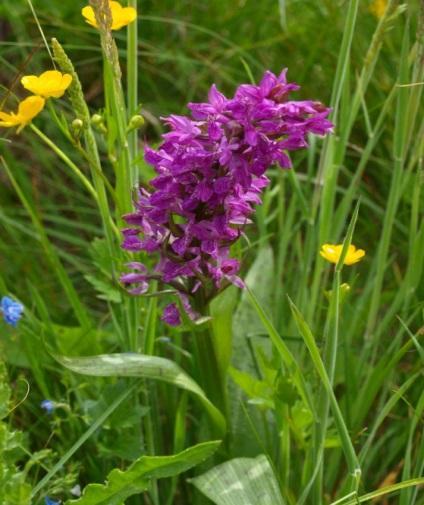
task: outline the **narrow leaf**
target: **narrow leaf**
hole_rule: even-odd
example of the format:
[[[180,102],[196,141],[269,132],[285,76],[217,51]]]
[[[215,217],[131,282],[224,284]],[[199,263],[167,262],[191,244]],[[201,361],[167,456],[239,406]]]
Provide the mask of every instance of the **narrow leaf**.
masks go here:
[[[392,485],[381,488],[377,490],[355,498],[347,502],[343,503],[343,505],[356,505],[359,503],[363,503],[388,494],[413,486],[420,486],[424,485],[424,478],[416,478]],[[341,501],[337,500],[337,502],[334,502],[330,505],[335,505]]]

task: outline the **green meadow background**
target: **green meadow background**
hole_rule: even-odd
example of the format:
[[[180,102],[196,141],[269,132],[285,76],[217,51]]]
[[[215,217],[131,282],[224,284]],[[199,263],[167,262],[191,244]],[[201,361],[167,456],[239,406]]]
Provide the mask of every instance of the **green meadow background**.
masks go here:
[[[355,504],[350,470],[359,462],[362,472],[358,496],[394,485],[393,492],[372,503],[424,505],[422,487],[412,485],[401,490],[397,483],[422,478],[424,461],[423,421],[424,247],[423,153],[424,2],[389,2],[386,16],[376,17],[370,1],[316,0],[138,1],[138,92],[145,124],[138,132],[139,152],[136,163],[140,181],[147,182],[154,172],[142,159],[143,141],[156,146],[164,129],[159,117],[187,113],[186,102],[204,100],[212,82],[229,97],[240,83],[259,80],[266,68],[276,73],[288,67],[288,79],[302,85],[294,99],[315,99],[332,106],[335,131],[331,139],[311,139],[311,149],[293,154],[294,171],[269,170],[272,182],[237,254],[243,257],[242,274],[255,298],[232,287],[211,307],[214,341],[220,366],[216,388],[206,383],[196,359],[196,330],[187,326],[175,330],[159,322],[161,301],[131,300],[118,284],[109,265],[119,270],[125,261],[116,242],[116,256],[108,257],[99,207],[57,152],[58,148],[90,178],[87,161],[61,133],[50,108],[34,120],[35,126],[57,145],[56,151],[28,126],[20,135],[0,129],[0,295],[11,294],[25,304],[25,316],[16,330],[0,323],[0,358],[8,370],[0,372],[0,397],[5,405],[0,432],[0,502],[6,505],[42,504],[46,496],[70,501],[73,486],[105,481],[112,468],[124,470],[142,455],[169,455],[208,440],[224,439],[219,450],[205,462],[198,456],[183,475],[149,479],[145,492],[119,501],[88,501],[81,504],[225,505],[251,503],[242,494],[232,502],[206,493],[206,483],[188,481],[221,463],[265,454],[282,504]],[[221,408],[229,429],[224,437],[211,427],[203,404],[172,384],[142,379],[89,377],[71,372],[52,357],[131,352],[164,357],[178,364],[204,388],[209,399]],[[97,31],[85,24],[79,12],[85,3],[74,0],[33,0],[33,6],[46,39],[57,38],[76,67],[91,114],[105,110],[101,47]],[[1,0],[0,9],[0,105],[9,111],[24,94],[18,82],[22,74],[38,74],[52,66],[29,4],[23,0]],[[346,235],[367,254],[362,262],[343,269],[340,280],[351,287],[337,303],[337,335],[335,340],[333,267],[318,257],[322,243],[342,243]],[[350,445],[343,438],[320,372],[320,361],[314,351],[320,354],[333,387]],[[104,176],[112,186],[116,183],[105,137],[95,131]],[[115,33],[126,88],[127,62],[126,29]],[[76,115],[66,97],[55,103],[58,116],[70,124]],[[296,387],[300,375],[316,411],[316,420]],[[236,468],[229,476],[247,489],[245,469]],[[39,407],[46,397],[58,405],[51,416]],[[282,341],[297,364],[292,364],[278,343]],[[111,198],[110,215],[122,226]],[[134,328],[137,345],[127,345]]]

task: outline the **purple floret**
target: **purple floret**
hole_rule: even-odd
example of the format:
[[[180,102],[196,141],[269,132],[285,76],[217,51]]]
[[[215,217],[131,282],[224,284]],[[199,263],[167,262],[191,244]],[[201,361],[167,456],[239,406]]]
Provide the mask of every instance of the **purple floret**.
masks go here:
[[[181,320],[179,311],[177,305],[173,303],[166,306],[163,312],[161,319],[168,324],[172,326],[178,326],[181,324]]]
[[[123,217],[130,227],[123,231],[123,247],[132,252],[159,252],[160,258],[153,272],[148,273],[140,263],[129,265],[137,272],[121,276],[122,283],[136,286],[129,290],[134,294],[143,294],[147,289],[149,280],[154,278],[171,285],[180,294],[190,297],[202,289],[201,298],[207,301],[230,283],[242,287],[243,283],[238,276],[240,265],[238,261],[230,257],[230,247],[241,235],[246,224],[250,224],[254,206],[261,203],[261,192],[270,183],[264,172],[272,165],[276,164],[283,168],[291,168],[289,151],[307,148],[307,134],[325,135],[332,130],[333,124],[327,119],[330,110],[317,101],[289,101],[289,94],[300,88],[297,84],[286,82],[286,69],[278,77],[267,70],[259,85],[240,85],[232,99],[227,98],[213,85],[210,90],[207,103],[189,103],[191,117],[171,115],[164,120],[171,130],[162,136],[163,141],[156,151],[146,146],[145,158],[154,168],[157,175],[150,183],[150,188],[140,188],[135,211]]]

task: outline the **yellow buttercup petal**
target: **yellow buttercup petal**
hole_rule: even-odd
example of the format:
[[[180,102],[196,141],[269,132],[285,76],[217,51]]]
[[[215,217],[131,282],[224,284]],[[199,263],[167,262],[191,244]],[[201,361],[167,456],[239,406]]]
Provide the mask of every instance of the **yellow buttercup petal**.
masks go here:
[[[343,244],[336,245],[334,244],[324,244],[321,249],[320,254],[323,258],[332,263],[337,264],[340,258],[343,248]],[[344,265],[351,265],[356,263],[360,261],[365,255],[365,251],[361,249],[357,249],[352,243],[348,249],[347,253],[344,260]]]
[[[15,113],[10,113],[0,112],[0,127],[11,127],[15,126],[20,123],[17,121],[18,117]]]
[[[62,77],[62,86],[66,87],[64,88],[66,89],[69,87],[72,82],[72,76],[69,74],[63,74]]]
[[[25,119],[30,121],[32,119],[43,109],[45,104],[45,100],[41,97],[37,96],[31,96],[20,102],[18,109],[18,115]]]
[[[81,12],[87,23],[97,28],[97,25],[93,8],[90,6],[85,6],[82,10]]]
[[[134,21],[137,16],[136,10],[131,7],[122,7],[120,3],[115,1],[111,1],[110,4],[113,23],[112,21],[112,30],[118,30]]]
[[[36,95],[46,98],[50,97],[59,98],[63,95],[71,83],[73,77],[69,74],[63,74],[55,69],[43,72],[40,76],[24,76],[21,80],[22,85],[27,89]]]
[[[45,101],[41,96],[30,96],[19,103],[18,109],[18,113],[10,113],[0,112],[0,126],[5,127],[9,127],[18,126],[18,133],[28,124],[32,121],[33,118],[39,114],[44,107]]]
[[[111,0],[109,4],[112,20],[111,30],[118,30],[129,24],[135,20],[137,16],[137,11],[132,7],[123,7],[119,2]],[[91,6],[86,6],[81,11],[83,16],[88,24],[97,28],[98,26],[95,17],[94,11]]]
[[[372,4],[370,6],[370,10],[377,18],[381,18],[384,15],[388,5],[388,0],[373,0]]]
[[[29,90],[33,88],[37,87],[38,81],[38,77],[34,75],[28,75],[23,77],[22,76],[21,83],[24,87],[25,88]]]

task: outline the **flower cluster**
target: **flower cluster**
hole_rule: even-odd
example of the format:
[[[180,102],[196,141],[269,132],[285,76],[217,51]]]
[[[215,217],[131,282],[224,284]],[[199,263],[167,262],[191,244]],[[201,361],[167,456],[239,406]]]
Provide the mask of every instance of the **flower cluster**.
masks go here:
[[[40,407],[44,410],[45,410],[47,414],[52,414],[56,408],[56,404],[52,400],[46,399],[40,403]]]
[[[20,302],[16,301],[11,298],[7,296],[3,296],[0,301],[0,311],[2,314],[5,322],[11,326],[16,327],[23,314],[24,306]]]
[[[160,252],[160,259],[153,272],[148,273],[144,265],[134,262],[128,265],[135,271],[121,277],[122,283],[133,286],[128,290],[133,294],[146,293],[150,279],[157,279],[176,288],[187,311],[189,297],[201,290],[200,299],[207,301],[230,283],[242,286],[242,280],[237,276],[240,262],[230,256],[230,247],[240,236],[245,225],[249,223],[255,205],[261,203],[260,194],[270,181],[264,173],[274,163],[283,168],[290,168],[291,162],[287,152],[307,147],[307,134],[324,135],[332,130],[332,124],[327,118],[330,110],[316,101],[291,101],[288,94],[300,88],[297,84],[287,82],[285,70],[278,77],[267,70],[259,85],[239,85],[233,98],[228,99],[213,86],[210,90],[208,103],[190,103],[191,117],[173,115],[165,119],[171,131],[163,135],[163,142],[157,150],[146,148],[145,160],[153,165],[157,175],[151,182],[151,188],[140,188],[135,212],[123,217],[131,227],[123,230],[124,239],[123,247],[130,251]],[[165,310],[164,319],[171,324],[179,323],[173,304]]]
[[[30,75],[22,77],[21,82],[24,88],[33,93],[33,96],[30,96],[20,102],[16,113],[12,112],[8,113],[0,111],[0,127],[11,127],[18,126],[18,133],[38,115],[44,108],[46,99],[51,97],[56,98],[61,98],[71,83],[72,79],[71,75],[54,70],[43,72],[40,76]]]

